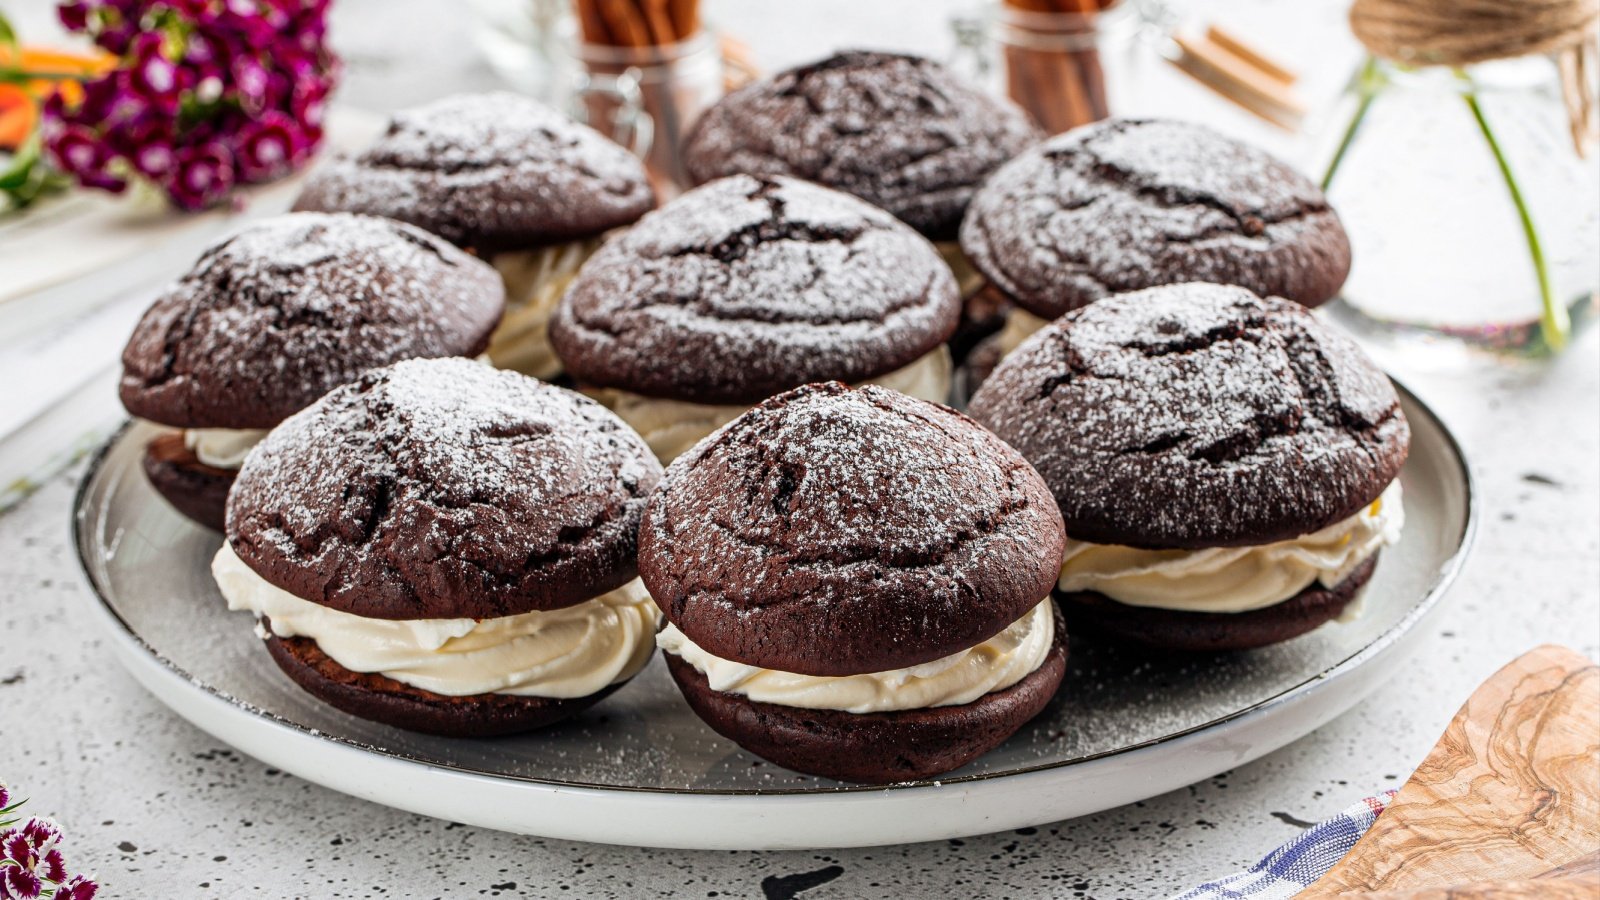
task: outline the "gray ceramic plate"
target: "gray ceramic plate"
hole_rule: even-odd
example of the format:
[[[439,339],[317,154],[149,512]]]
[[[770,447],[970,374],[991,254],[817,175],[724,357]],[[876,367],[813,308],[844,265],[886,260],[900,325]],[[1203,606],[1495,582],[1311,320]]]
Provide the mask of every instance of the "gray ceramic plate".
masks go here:
[[[1064,687],[1048,710],[995,752],[938,782],[865,788],[804,776],[761,762],[710,731],[684,706],[658,658],[633,682],[577,720],[536,734],[497,740],[452,740],[408,733],[341,714],[304,694],[273,665],[244,614],[227,612],[207,571],[220,537],[190,524],[161,502],[142,476],[139,458],[152,426],[133,424],[111,440],[83,478],[75,514],[76,543],[96,604],[119,656],[138,680],[182,715],[248,754],[329,787],[405,809],[491,827],[562,838],[677,847],[776,847],[869,845],[951,837],[1053,821],[1144,798],[1206,778],[1289,743],[1347,709],[1388,676],[1459,567],[1471,536],[1473,505],[1468,472],[1453,438],[1425,405],[1403,393],[1414,445],[1402,475],[1407,521],[1402,543],[1385,552],[1356,622],[1330,625],[1284,645],[1255,652],[1209,657],[1150,657],[1128,648],[1073,640]]]

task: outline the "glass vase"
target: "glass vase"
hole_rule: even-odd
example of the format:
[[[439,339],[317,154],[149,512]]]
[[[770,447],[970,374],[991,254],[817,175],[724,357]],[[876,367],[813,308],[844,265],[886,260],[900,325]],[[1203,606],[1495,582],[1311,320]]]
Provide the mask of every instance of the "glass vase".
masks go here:
[[[1363,337],[1404,350],[1409,360],[1453,364],[1489,353],[1513,357],[1545,357],[1569,345],[1575,332],[1595,320],[1600,266],[1600,164],[1578,154],[1554,64],[1543,56],[1484,63],[1467,69],[1409,68],[1369,58],[1319,130],[1314,166],[1351,236],[1354,266],[1340,298],[1327,306],[1332,316]]]
[[[1152,0],[1084,0],[1084,7],[1095,11],[1079,13],[1030,12],[1001,2],[988,2],[975,14],[953,17],[950,23],[957,45],[951,64],[958,73],[1022,105],[1047,133],[1056,134],[1127,110],[1147,78],[1148,70],[1158,59],[1145,42],[1164,27],[1165,6]]]

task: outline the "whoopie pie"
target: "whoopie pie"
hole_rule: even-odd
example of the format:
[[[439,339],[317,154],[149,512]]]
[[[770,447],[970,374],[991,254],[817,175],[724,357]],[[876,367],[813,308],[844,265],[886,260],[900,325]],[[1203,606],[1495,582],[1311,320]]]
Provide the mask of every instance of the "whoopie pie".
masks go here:
[[[198,523],[221,530],[225,496],[246,454],[268,430],[326,393],[369,369],[412,357],[476,356],[483,352],[504,308],[503,287],[492,268],[431,234],[395,221],[347,214],[293,213],[260,221],[207,250],[186,274],[165,290],[141,318],[123,352],[119,390],[122,403],[131,414],[178,430],[158,435],[147,447],[143,467],[156,490],[177,509]]]
[[[924,399],[942,401],[948,396],[951,363],[944,343],[956,326],[960,304],[954,279],[928,241],[891,215],[852,196],[791,178],[734,176],[691,189],[604,246],[585,267],[562,300],[551,323],[551,340],[570,375],[639,431],[662,460],[667,462],[754,404],[790,388],[818,380],[879,383]]]
[[[995,292],[1019,308],[995,342],[992,356],[1005,354],[1049,320],[1107,296],[1165,284],[1201,281],[1242,286],[1262,296],[1279,296],[1312,308],[1337,295],[1352,262],[1349,239],[1320,188],[1291,166],[1258,149],[1198,124],[1173,120],[1111,119],[1074,129],[1027,150],[995,172],[974,197],[961,230],[961,247]]]
[[[661,467],[627,426],[598,404],[578,394],[466,359],[410,360],[366,373],[275,428],[246,460],[228,500],[226,539],[211,568],[230,609],[253,611],[273,660],[301,687],[342,711],[399,727],[450,736],[487,736],[529,730],[568,717],[617,689],[649,662],[657,623],[656,608],[635,576],[637,531],[647,496],[661,477]]]
[[[710,727],[751,752],[791,769],[847,781],[884,783],[932,777],[960,767],[1001,743],[1046,706],[1065,672],[1065,636],[1049,597],[1065,541],[1059,514],[1045,484],[1018,453],[960,413],[874,385],[852,388],[835,382],[802,386],[759,404],[673,463],[647,506],[640,539],[639,573],[669,622],[657,637],[671,673],[692,708]]]
[[[1038,332],[1002,362],[970,402],[970,414],[1020,451],[1042,475],[1058,502],[1068,537],[1057,594],[1068,618],[1156,648],[1200,651],[1249,649],[1282,642],[1360,608],[1352,604],[1372,575],[1381,549],[1398,541],[1403,520],[1398,474],[1409,450],[1409,428],[1391,382],[1353,343],[1299,305],[1234,286],[1188,283],[1117,295],[1070,312]]]
[[[336,158],[312,173],[296,203],[295,209],[357,212],[394,218],[433,232],[491,262],[505,280],[508,312],[488,350],[494,364],[549,380],[562,371],[548,344],[545,328],[562,292],[607,231],[633,222],[655,205],[654,195],[641,161],[603,135],[530,98],[500,92],[453,96],[394,114],[385,133],[362,153]]]
[[[1045,136],[1021,107],[961,80],[939,63],[918,56],[854,50],[778,73],[727,95],[699,118],[684,145],[685,165],[697,184],[736,174],[793,176],[850,193],[891,212],[934,242],[956,275],[969,309],[955,343],[963,347],[1000,325],[1004,317],[987,296],[977,298],[984,279],[967,263],[956,237],[973,192],[993,170]]]

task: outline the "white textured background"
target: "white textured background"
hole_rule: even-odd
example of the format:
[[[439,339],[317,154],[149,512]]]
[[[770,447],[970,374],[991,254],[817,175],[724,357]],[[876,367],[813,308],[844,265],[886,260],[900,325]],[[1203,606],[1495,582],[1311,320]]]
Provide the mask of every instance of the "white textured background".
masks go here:
[[[1476,550],[1418,655],[1366,703],[1315,734],[1248,766],[1154,800],[1075,821],[962,841],[836,852],[727,853],[640,850],[540,840],[485,831],[389,810],[302,782],[219,745],[143,693],[110,660],[91,624],[68,543],[68,505],[78,466],[0,519],[0,777],[65,826],[70,861],[99,874],[107,897],[757,896],[818,898],[872,896],[1155,897],[1246,865],[1311,821],[1404,779],[1472,688],[1513,656],[1542,642],[1561,642],[1600,655],[1600,359],[1592,332],[1555,366],[1446,375],[1410,371],[1401,360],[1383,360],[1446,419],[1465,445],[1478,483],[1483,517]],[[475,55],[464,4],[422,0],[339,0],[334,37],[350,66],[342,101],[381,110],[496,82]],[[849,45],[897,46],[941,55],[949,48],[944,13],[962,3],[815,0],[787,3],[708,2],[712,19],[743,37],[769,69]],[[1226,20],[1308,71],[1313,94],[1335,87],[1352,61],[1337,2],[1234,0],[1224,10]],[[1247,119],[1177,80],[1167,101],[1241,132],[1253,127]],[[2,5],[36,35],[49,19],[48,4],[33,0]]]

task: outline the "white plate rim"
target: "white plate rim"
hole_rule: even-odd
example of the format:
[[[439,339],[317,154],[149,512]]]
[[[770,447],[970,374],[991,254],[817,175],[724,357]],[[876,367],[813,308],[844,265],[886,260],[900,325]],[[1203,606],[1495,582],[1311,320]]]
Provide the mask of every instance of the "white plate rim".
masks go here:
[[[87,466],[74,495],[71,537],[91,607],[122,663],[148,691],[198,728],[272,765],[333,789],[413,812],[514,832],[585,841],[689,849],[761,849],[865,846],[980,834],[1092,813],[1194,783],[1283,746],[1349,709],[1382,681],[1379,663],[1421,633],[1416,626],[1432,613],[1457,576],[1475,540],[1479,520],[1478,493],[1470,464],[1456,437],[1434,411],[1398,381],[1393,382],[1406,403],[1426,416],[1462,477],[1465,511],[1456,550],[1438,571],[1424,596],[1396,623],[1348,657],[1270,697],[1191,728],[1103,752],[1006,771],[887,785],[852,785],[743,791],[586,784],[436,765],[396,751],[311,729],[195,680],[152,647],[112,607],[85,560],[83,503],[100,467],[128,425],[112,434]],[[1081,789],[1108,773],[1150,755],[1190,755],[1220,749],[1218,764],[1189,767],[1165,781],[1146,779],[1136,788],[1051,798],[1046,795],[1066,784]],[[1311,726],[1274,735],[1258,734],[1242,754],[1237,738],[1329,691],[1343,692],[1334,704],[1311,714]],[[433,796],[397,794],[383,788],[397,775],[437,786]],[[930,813],[945,809],[952,799],[960,800],[967,820],[958,823]],[[463,806],[456,798],[512,800],[498,809],[476,802]],[[829,812],[819,820],[789,813],[819,805]],[[247,731],[261,742],[246,746],[235,741]],[[1036,803],[1006,805],[1025,796]]]

